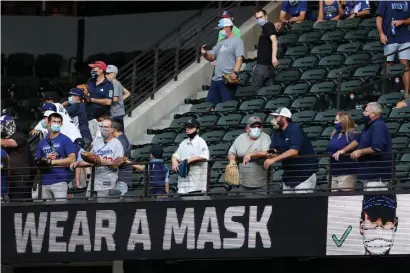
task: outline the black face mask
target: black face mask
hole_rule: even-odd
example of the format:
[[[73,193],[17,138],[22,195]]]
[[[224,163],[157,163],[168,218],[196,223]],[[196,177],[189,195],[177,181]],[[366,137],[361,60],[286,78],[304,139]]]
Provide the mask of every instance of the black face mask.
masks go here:
[[[97,72],[95,71],[91,71],[91,73],[90,74],[92,79],[96,78],[97,76]]]
[[[195,130],[195,132],[188,134],[187,135],[191,140],[198,134],[198,130],[199,129]]]

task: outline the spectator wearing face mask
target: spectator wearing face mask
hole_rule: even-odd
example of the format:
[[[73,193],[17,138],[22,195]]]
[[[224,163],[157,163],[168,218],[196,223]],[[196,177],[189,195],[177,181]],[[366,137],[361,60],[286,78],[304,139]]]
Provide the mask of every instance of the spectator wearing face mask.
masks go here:
[[[206,192],[207,184],[207,178],[208,162],[203,162],[209,160],[209,151],[205,140],[198,135],[200,128],[200,123],[195,119],[190,119],[184,124],[186,135],[187,133],[188,138],[182,141],[176,151],[172,156],[172,170],[178,173],[180,164],[185,161],[189,168],[188,174],[184,177],[178,176],[178,193],[183,194],[201,192]]]
[[[102,121],[107,118],[111,118],[110,117],[109,113],[105,112],[100,109],[100,111],[99,112],[95,114],[96,119],[89,121],[89,126],[93,139],[93,143],[97,138],[101,138],[101,131]]]
[[[238,136],[229,150],[228,155],[228,160],[231,162],[236,162],[239,157],[242,160],[242,164],[239,164],[240,180],[240,191],[266,191],[267,172],[264,168],[263,164],[267,154],[271,141],[269,135],[263,132],[262,120],[257,115],[249,118],[245,130],[246,132]]]
[[[105,73],[107,66],[104,62],[100,61],[96,61],[88,66],[92,69],[91,72],[91,78],[87,82],[87,86],[89,90],[91,97],[87,109],[87,116],[89,120],[95,119],[95,113],[100,109],[109,112],[111,107],[113,98],[114,90],[113,84],[105,77]]]
[[[325,21],[330,20],[339,20],[343,18],[344,11],[343,10],[342,6],[339,1],[335,0],[334,1],[330,0],[320,0],[319,3],[319,9],[317,22]]]
[[[60,132],[63,122],[63,117],[57,113],[53,113],[48,116],[48,121],[47,128],[49,132],[48,136],[40,141],[39,145],[38,145],[35,157],[37,159],[45,159],[49,160],[49,166],[60,166],[60,168],[41,168],[41,178],[42,184],[41,189],[42,193],[41,198],[51,200],[49,199],[54,199],[57,201],[65,201],[67,197],[68,182],[72,176],[68,168],[72,162],[74,162],[76,157],[74,149],[73,142],[66,136]]]
[[[83,90],[76,88],[72,88],[70,91],[70,96],[68,99],[69,106],[65,108],[72,119],[74,123],[80,131],[83,140],[85,145],[84,147],[87,152],[89,150],[92,142],[92,138],[91,133],[89,127],[86,108],[85,104],[83,101]]]
[[[106,71],[106,78],[110,81],[112,82],[114,88],[113,101],[112,105],[111,106],[111,115],[114,120],[119,123],[120,123],[123,128],[124,128],[124,124],[123,120],[125,115],[125,111],[124,102],[130,95],[130,92],[125,88],[123,86],[116,78],[116,77],[118,73],[118,69],[116,66],[112,65],[108,65]]]
[[[228,11],[224,11],[221,17],[221,19],[226,18],[230,19],[233,23],[234,21],[234,17],[232,12]],[[240,29],[234,25],[233,26],[232,31],[234,36],[239,37],[240,37]],[[227,38],[219,32],[218,35],[218,41],[223,40],[221,39]]]
[[[285,0],[282,2],[280,16],[279,20],[282,22],[291,23],[292,23],[305,21],[307,17],[308,7],[308,2],[303,0]]]

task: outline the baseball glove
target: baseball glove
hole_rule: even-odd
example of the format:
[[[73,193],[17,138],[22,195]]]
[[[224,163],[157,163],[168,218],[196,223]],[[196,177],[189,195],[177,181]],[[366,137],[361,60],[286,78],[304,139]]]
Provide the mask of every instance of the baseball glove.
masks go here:
[[[84,98],[85,101],[90,102],[91,98],[91,92],[90,92],[88,87],[87,84],[79,84],[81,85],[77,85],[77,89],[78,88],[83,90]]]
[[[226,85],[227,84],[237,84],[241,81],[240,80],[237,76],[237,79],[233,80],[231,77],[231,74],[223,74],[223,79]]]
[[[112,167],[117,168],[118,168],[123,165],[123,164],[128,162],[128,157],[127,157],[119,156],[121,157],[117,157],[114,161],[113,160]]]
[[[101,160],[100,156],[99,156],[94,153],[90,152],[83,152],[82,151],[81,156],[83,160],[83,161],[96,165],[101,165]]]
[[[225,173],[225,180],[228,184],[233,185],[239,185],[239,180],[240,182],[239,176],[239,172],[237,164],[235,162],[231,162],[226,166]]]

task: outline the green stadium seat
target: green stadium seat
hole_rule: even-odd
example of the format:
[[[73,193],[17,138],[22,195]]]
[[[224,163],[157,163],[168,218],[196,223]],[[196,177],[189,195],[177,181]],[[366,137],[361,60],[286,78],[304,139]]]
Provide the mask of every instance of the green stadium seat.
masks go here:
[[[232,113],[234,114],[230,114],[220,117],[217,123],[217,126],[226,126],[224,127],[231,126],[235,126],[239,125],[241,121],[243,116],[241,114],[237,113]]]
[[[362,120],[363,114],[363,110],[361,109],[353,109],[348,112],[351,117],[352,117],[353,121],[358,122],[360,122]]]
[[[324,129],[321,134],[320,138],[323,139],[330,139],[331,135],[335,129],[334,125],[330,126],[329,126],[325,128]]]
[[[339,53],[346,54],[351,54],[358,53],[362,47],[362,43],[358,41],[354,42],[352,42],[344,44],[342,44],[338,47],[336,51]]]
[[[331,20],[327,20],[329,21],[323,21],[316,23],[313,24],[313,29],[318,30],[330,30],[335,29],[337,25],[337,21]]]
[[[240,71],[252,72],[253,71],[253,67],[256,65],[256,61],[249,61],[251,62],[247,62],[243,70]]]
[[[344,63],[344,65],[349,66],[363,66],[369,64],[369,60],[371,59],[371,55],[370,55],[367,53],[356,53],[358,54],[354,54],[347,57]]]
[[[357,125],[357,129],[359,132],[363,132],[365,128],[365,124],[362,123],[362,124]]]
[[[323,124],[330,123],[334,123],[336,115],[338,111],[335,109],[331,109],[326,111],[320,112],[316,115],[316,116],[314,120],[315,122]]]
[[[316,96],[308,96],[300,98],[299,98],[293,101],[290,108],[293,109],[301,111],[302,110],[312,110],[314,107],[317,101],[318,100]]]
[[[231,145],[228,141],[227,143],[221,143],[208,146],[209,151],[211,159],[212,158],[226,158]]]
[[[250,85],[250,82],[252,77],[252,73],[249,71],[240,71],[238,75],[238,77],[240,80],[238,84],[238,86],[246,86]]]
[[[382,104],[382,115],[385,117],[389,117],[390,113],[391,113],[392,109],[388,107],[384,107]]]
[[[328,170],[325,168],[319,168],[317,173],[316,171],[316,181],[317,187],[316,185],[316,190],[321,191],[327,191],[328,187]]]
[[[245,129],[235,129],[237,130],[232,130],[227,132],[224,136],[222,140],[223,141],[228,141],[233,143],[233,142],[237,137],[243,133],[245,133]]]
[[[407,123],[403,123],[400,127],[400,128],[398,132],[399,134],[403,134],[410,135],[410,122],[405,122]]]
[[[310,31],[312,32],[303,33],[303,34],[299,36],[298,43],[316,43],[321,40],[320,39],[322,35],[322,33],[318,31]]]
[[[155,144],[167,144],[174,143],[174,141],[177,135],[177,133],[173,132],[163,132],[165,133],[157,134],[153,137],[151,142]]]
[[[385,94],[379,97],[378,102],[383,105],[386,105],[391,107],[396,105],[396,103],[402,99],[403,96],[404,95],[398,92],[392,92],[394,93]]]
[[[308,126],[304,126],[303,129],[307,136],[311,139],[316,139],[320,137],[322,132],[324,128],[322,126],[318,125],[310,125]]]
[[[311,142],[314,150],[316,153],[317,154],[322,154],[326,153],[328,149],[328,145],[329,141],[328,139],[322,139],[314,141]]]
[[[299,124],[302,123],[309,123],[313,121],[317,113],[318,112],[310,110],[307,110],[299,112],[293,114],[292,117],[292,121]]]
[[[256,90],[258,89],[254,86],[239,86],[236,91],[235,93],[235,97],[251,97],[256,95]]]
[[[359,25],[359,27],[372,28],[376,28],[376,17],[371,17],[373,18],[364,19]]]
[[[218,103],[215,108],[215,112],[230,112],[238,110],[239,102],[235,100],[230,100],[232,101],[227,101],[223,103]]]
[[[353,41],[360,40],[365,40],[367,37],[368,32],[369,34],[369,29],[363,28],[359,29],[357,29],[351,30],[346,33],[344,37],[345,40],[349,40]]]
[[[299,70],[285,70],[287,71],[282,71],[277,74],[274,79],[274,82],[288,82],[297,81],[300,79],[301,73]]]
[[[293,59],[289,57],[286,57],[278,59],[279,63],[278,69],[287,69],[291,67],[293,62]]]
[[[291,85],[287,86],[284,92],[285,95],[300,95],[308,93],[308,91],[310,87],[308,83],[304,82],[300,83],[298,83]]]
[[[206,131],[206,132],[201,134],[201,137],[204,139],[206,143],[215,142],[220,142],[225,134],[227,132],[223,130],[212,130],[210,131]]]
[[[387,122],[386,124],[389,130],[389,132],[391,135],[395,135],[398,131],[400,127],[400,123],[398,122]]]
[[[336,27],[340,29],[353,29],[358,27],[361,22],[361,19],[359,18],[348,18],[343,20],[339,20],[337,21],[337,25]]]
[[[365,78],[369,78],[376,77],[378,74],[380,70],[380,66],[378,64],[375,64],[364,67],[360,67],[355,71],[353,76],[356,77]]]
[[[401,163],[405,163],[410,164],[410,152],[403,154],[400,160]]]
[[[293,44],[297,42],[299,38],[300,35],[297,33],[286,33],[288,34],[280,35],[278,39],[278,44]]]
[[[330,158],[328,157],[322,157],[319,161],[318,165],[319,165],[320,168],[323,168],[328,169],[329,168]]]
[[[147,144],[132,150],[131,155],[132,153],[132,158],[136,161],[148,161],[150,158],[151,144]]]
[[[179,133],[176,137],[174,141],[175,144],[178,144],[181,143],[185,138],[186,140],[187,136],[185,132],[180,132],[182,133]]]
[[[284,170],[280,169],[275,171],[272,177],[272,183],[282,183],[283,180],[282,179]]]
[[[341,30],[330,30],[323,34],[321,38],[320,37],[321,41],[328,42],[336,42],[343,41],[345,33]]]
[[[309,48],[305,45],[296,45],[288,48],[285,53],[285,56],[295,56],[293,57],[300,56],[304,56],[308,54]]]
[[[265,106],[265,110],[274,111],[278,108],[283,107],[288,107],[291,101],[289,97],[279,97],[268,101],[266,105]]]
[[[313,94],[317,94],[330,93],[335,92],[336,87],[336,83],[334,81],[330,80],[327,80],[325,81],[313,84],[309,92]]]
[[[379,40],[379,33],[377,29],[378,28],[375,28],[371,29],[369,33],[368,33],[366,38],[370,40]]]
[[[392,138],[392,145],[393,151],[401,151],[407,148],[407,146],[409,143],[409,137],[407,136],[397,136]]]
[[[273,84],[275,85],[271,85],[260,88],[257,92],[257,96],[266,97],[271,97],[280,95],[283,90],[284,86],[280,84]]]
[[[215,126],[220,117],[219,115],[214,114],[212,115],[203,115],[199,117],[198,117],[197,121],[198,120],[202,128],[203,127],[211,127]]]
[[[170,128],[175,128],[180,129],[184,127],[184,124],[189,120],[193,118],[189,116],[184,116],[182,117],[173,119],[169,127]],[[209,112],[209,107],[208,110]]]
[[[313,22],[311,21],[305,20],[305,21],[292,24],[291,30],[293,31],[291,32],[307,32],[312,30],[313,28]]]
[[[318,66],[323,67],[329,67],[327,68],[334,67],[338,67],[344,62],[345,58],[343,55],[339,54],[335,54],[335,55],[326,56],[321,58],[318,64]]]
[[[350,80],[346,80],[341,82],[341,92],[350,92],[360,87],[363,83],[364,82],[360,79],[352,79]]]
[[[248,114],[242,118],[241,125],[242,125],[246,126],[249,118],[255,116],[260,117],[262,121],[263,124],[267,116],[267,114],[266,113],[256,112]]]
[[[321,55],[329,55],[336,51],[338,44],[334,43],[326,43],[318,45],[317,45],[312,48],[310,52],[310,54]]]
[[[245,101],[240,105],[239,110],[240,111],[257,111],[261,109],[262,109],[266,102],[265,100],[261,98],[256,98],[258,99],[254,99]]]
[[[386,69],[386,75],[389,76],[401,76],[405,71],[405,66],[402,64],[394,64],[390,66],[387,66]],[[383,71],[381,68],[380,72],[383,77]]]
[[[309,56],[301,57],[295,60],[293,63],[292,67],[295,68],[311,68],[315,66],[318,60],[318,59],[316,56],[312,55]]]
[[[191,107],[189,112],[192,113],[205,113],[209,112],[212,107],[213,106],[211,102],[202,102],[204,103],[196,104],[195,104]]]
[[[263,130],[263,132],[269,135],[270,137],[272,135],[272,131],[273,131],[272,127],[264,127]]]
[[[365,51],[378,52],[383,52],[383,47],[380,43],[379,41],[371,41],[373,42],[368,42],[364,44],[362,48],[364,52]]]
[[[300,79],[303,81],[308,80],[315,81],[322,80],[326,77],[327,71],[325,68],[315,68],[317,69],[312,69],[305,71],[302,75]]]
[[[376,54],[372,55],[371,59],[371,63],[374,64],[383,64],[385,62],[386,58],[384,57],[384,53],[382,52],[378,52],[380,53],[374,53]]]
[[[340,67],[342,68],[337,68],[330,70],[328,74],[327,73],[327,78],[330,79],[338,79],[340,74],[341,74],[342,79],[345,79],[350,78],[351,74],[352,74],[351,69],[347,69],[344,67]]]
[[[212,166],[212,170],[220,173],[224,173],[227,165],[228,163],[228,161],[215,161],[213,165]]]
[[[408,164],[407,164],[400,163],[396,165],[395,172],[395,176],[397,183],[402,183],[408,181],[410,176],[409,175],[410,165]]]
[[[177,149],[178,149],[179,145],[172,145],[170,146],[164,146],[163,149],[163,156],[164,160],[170,160]]]

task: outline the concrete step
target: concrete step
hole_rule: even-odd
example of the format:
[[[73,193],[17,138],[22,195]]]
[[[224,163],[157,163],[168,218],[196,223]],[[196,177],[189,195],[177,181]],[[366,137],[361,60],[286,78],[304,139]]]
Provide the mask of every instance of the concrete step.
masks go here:
[[[180,114],[182,114],[188,112],[189,112],[189,111],[192,106],[192,104],[184,104],[180,106],[179,109]]]
[[[171,125],[172,119],[163,119],[160,121],[153,127],[150,129],[163,129],[169,127],[170,123]]]
[[[208,93],[208,91],[200,91],[198,92],[197,93],[197,97],[195,98],[199,99],[206,98]]]
[[[152,141],[152,140],[154,136],[155,135],[143,134],[139,139],[139,140],[144,141],[148,141],[148,142]]]
[[[257,50],[252,50],[254,51],[248,51],[247,54],[246,58],[252,59],[257,57]]]

